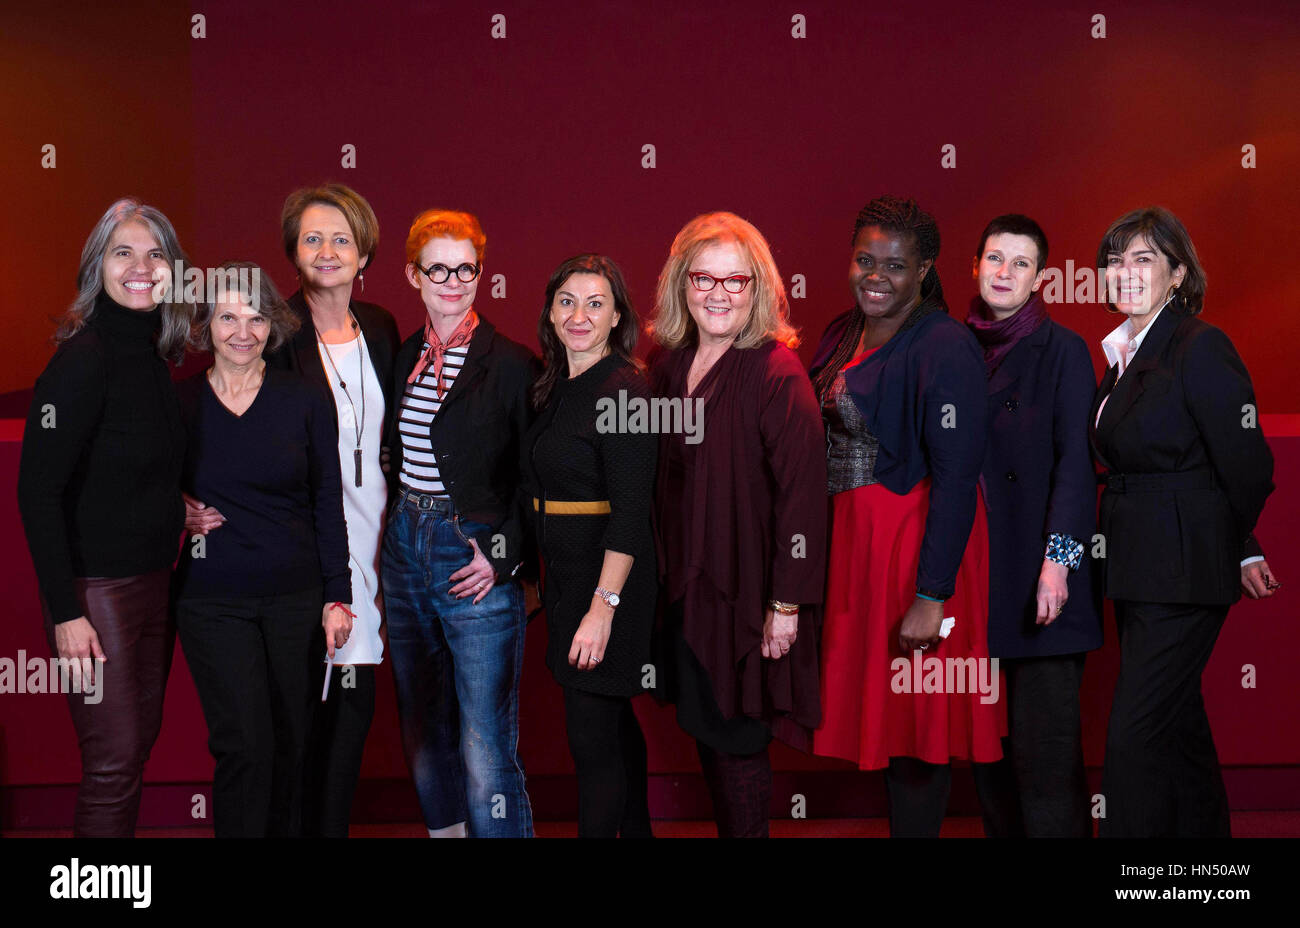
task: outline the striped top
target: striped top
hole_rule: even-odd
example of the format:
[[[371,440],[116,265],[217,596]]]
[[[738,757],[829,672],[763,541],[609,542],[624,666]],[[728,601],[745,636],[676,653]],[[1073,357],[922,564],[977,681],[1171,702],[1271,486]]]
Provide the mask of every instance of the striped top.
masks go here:
[[[403,448],[403,464],[400,479],[402,484],[415,491],[443,498],[450,498],[444,485],[429,438],[430,425],[443,404],[438,398],[433,376],[433,366],[431,363],[417,381],[407,384],[400,403],[398,428]],[[442,377],[445,388],[443,399],[450,393],[451,386],[463,367],[469,348],[469,344],[447,351],[443,362]],[[420,351],[427,350],[429,344],[425,343]]]

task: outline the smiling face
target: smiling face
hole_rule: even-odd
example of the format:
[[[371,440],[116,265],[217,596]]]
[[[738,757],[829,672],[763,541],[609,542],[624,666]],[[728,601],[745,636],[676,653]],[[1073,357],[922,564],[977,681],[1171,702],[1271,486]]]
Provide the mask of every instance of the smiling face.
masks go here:
[[[728,241],[711,243],[700,250],[688,266],[688,278],[684,284],[687,307],[698,329],[700,343],[729,344],[738,336],[748,321],[752,308],[755,283],[752,279],[739,293],[728,293],[721,281],[726,278],[738,276],[751,277],[756,273],[737,243]],[[705,292],[696,288],[689,278],[689,274],[706,274],[712,278],[715,284],[712,290]]]
[[[1028,236],[1009,233],[998,233],[987,237],[981,257],[977,259],[975,271],[981,297],[997,319],[1006,318],[1018,311],[1041,286],[1044,273],[1037,269],[1038,249],[1036,242]]]
[[[271,330],[270,321],[265,315],[252,309],[249,302],[236,293],[230,293],[214,304],[209,331],[214,353],[219,362],[238,367],[243,367],[260,359]]]
[[[550,310],[550,322],[571,360],[576,356],[593,356],[598,358],[607,353],[610,334],[619,321],[620,315],[616,309],[610,284],[603,275],[591,273],[574,273],[563,282],[555,293]]]
[[[153,309],[157,302],[155,296],[162,292],[163,287],[154,292],[155,286],[166,284],[170,277],[166,257],[153,234],[143,222],[134,220],[120,223],[112,234],[102,262],[104,289],[108,296],[121,306],[131,309],[145,311]]]
[[[449,274],[445,282],[433,284],[428,276],[409,263],[406,269],[407,281],[419,291],[431,321],[436,325],[462,316],[472,308],[481,276],[467,283],[460,280],[456,273]],[[478,259],[473,244],[469,239],[431,238],[420,251],[419,262],[422,267],[429,268],[436,263],[453,270],[464,264],[474,265]]]
[[[315,203],[305,209],[300,217],[296,264],[305,289],[322,290],[334,287],[350,287],[358,272],[364,268],[368,258],[360,254],[351,229],[342,211],[330,205]]]
[[[864,226],[855,238],[849,278],[852,297],[868,317],[893,319],[906,314],[919,302],[922,281],[934,262],[920,259],[913,236],[908,233],[889,232],[877,226]]]
[[[1112,253],[1107,256],[1106,274],[1107,290],[1111,304],[1120,312],[1132,317],[1143,317],[1162,306],[1175,288],[1182,283],[1186,270],[1184,266],[1171,267],[1169,259],[1143,235],[1135,235],[1122,254]]]

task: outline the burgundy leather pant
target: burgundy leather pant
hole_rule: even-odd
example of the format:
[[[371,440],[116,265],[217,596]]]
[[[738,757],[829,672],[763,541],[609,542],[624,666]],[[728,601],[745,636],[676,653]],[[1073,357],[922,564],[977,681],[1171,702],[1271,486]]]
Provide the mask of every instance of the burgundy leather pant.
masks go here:
[[[84,694],[68,693],[68,703],[81,748],[82,772],[74,816],[74,834],[79,837],[131,837],[134,833],[142,789],[142,771],[160,730],[166,684],[172,659],[175,631],[169,613],[169,568],[147,574],[120,578],[78,578],[73,582],[85,615],[94,627],[107,662],[96,667],[104,675],[99,687],[100,701],[92,704]],[[57,656],[53,622],[46,608],[45,627],[51,650]]]

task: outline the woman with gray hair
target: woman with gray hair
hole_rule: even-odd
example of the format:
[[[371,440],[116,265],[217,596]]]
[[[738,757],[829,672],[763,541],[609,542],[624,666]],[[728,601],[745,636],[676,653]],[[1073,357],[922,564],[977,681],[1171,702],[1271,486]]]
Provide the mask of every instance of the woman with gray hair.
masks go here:
[[[73,822],[76,836],[133,836],[140,801],[143,769],[159,731],[174,638],[168,614],[168,582],[183,522],[180,481],[185,439],[168,364],[183,358],[193,307],[172,298],[171,274],[188,263],[171,223],[159,210],[129,198],[116,201],[99,219],[84,246],[78,274],[78,294],[54,336],[58,348],[36,383],[23,441],[18,490],[20,510],[39,583],[47,637],[52,651],[70,662],[74,687],[67,697],[81,752],[82,774]]]

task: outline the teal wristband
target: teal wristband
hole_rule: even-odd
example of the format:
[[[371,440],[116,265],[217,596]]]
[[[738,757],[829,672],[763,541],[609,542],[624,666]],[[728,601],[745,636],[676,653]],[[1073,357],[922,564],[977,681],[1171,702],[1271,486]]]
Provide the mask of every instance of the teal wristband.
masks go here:
[[[920,592],[916,592],[916,597],[932,602],[942,603],[944,600],[930,596]]]

